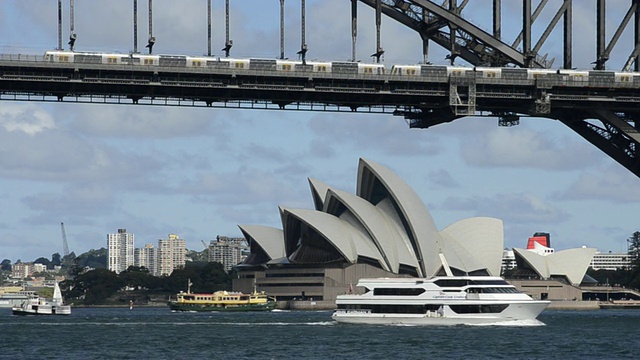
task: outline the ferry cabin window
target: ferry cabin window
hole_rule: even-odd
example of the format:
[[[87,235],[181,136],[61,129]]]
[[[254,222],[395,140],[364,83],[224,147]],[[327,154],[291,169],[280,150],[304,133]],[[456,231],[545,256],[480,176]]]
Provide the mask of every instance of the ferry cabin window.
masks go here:
[[[374,288],[374,296],[416,296],[421,294],[426,291],[422,288]]]
[[[507,304],[497,304],[495,305],[450,305],[451,310],[458,314],[479,313],[499,313],[505,310],[509,305]]]
[[[424,314],[428,311],[437,311],[442,305],[438,304],[420,305],[378,305],[366,304],[358,305],[352,304],[354,305],[338,305],[338,309],[351,310],[370,310],[371,313],[394,314]]]

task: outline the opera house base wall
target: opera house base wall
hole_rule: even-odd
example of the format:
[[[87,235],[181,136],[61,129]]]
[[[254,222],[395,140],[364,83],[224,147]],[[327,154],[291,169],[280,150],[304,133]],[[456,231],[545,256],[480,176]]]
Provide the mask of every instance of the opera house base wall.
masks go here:
[[[552,300],[546,310],[600,310],[600,301],[574,301]]]
[[[566,301],[582,301],[582,291],[580,288],[554,280],[529,280],[505,279],[510,283],[523,292],[537,300]]]
[[[292,309],[302,307],[318,309],[319,304],[327,302],[333,305],[329,308],[333,309],[337,295],[349,293],[350,287],[355,294],[360,290],[355,287],[360,278],[394,277],[404,277],[404,276],[391,273],[367,264],[354,264],[344,267],[312,267],[282,266],[258,270],[238,270],[238,278],[233,280],[232,290],[247,293],[254,290],[263,291],[270,295],[275,296],[279,302],[288,302],[287,307]]]

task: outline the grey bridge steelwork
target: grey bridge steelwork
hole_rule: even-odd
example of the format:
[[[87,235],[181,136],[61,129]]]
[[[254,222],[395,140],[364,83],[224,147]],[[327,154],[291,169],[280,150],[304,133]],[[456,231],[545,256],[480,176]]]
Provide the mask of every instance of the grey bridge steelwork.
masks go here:
[[[501,34],[501,0],[493,0],[493,33],[488,33],[463,18],[461,13],[470,1],[446,0],[441,5],[428,0],[351,0],[354,52],[356,40],[357,3],[361,2],[375,9],[378,46],[375,56],[378,60],[384,51],[379,43],[380,18],[383,14],[417,31],[423,41],[424,61],[428,61],[429,40],[448,49],[452,63],[458,56],[474,66],[503,67],[504,75],[499,78],[486,77],[472,69],[447,76],[435,73],[418,77],[402,77],[391,74],[378,75],[325,73],[302,71],[283,72],[266,69],[187,68],[183,67],[45,62],[41,56],[10,54],[0,56],[0,100],[25,101],[66,101],[84,103],[133,104],[253,109],[273,109],[383,113],[405,116],[411,128],[425,128],[468,116],[478,115],[498,117],[500,126],[517,125],[520,116],[533,116],[559,120],[640,178],[640,122],[640,76],[634,76],[631,82],[614,82],[609,78],[585,82],[557,74],[538,78],[505,75],[516,71],[505,67],[548,68],[552,62],[537,54],[554,27],[563,19],[564,69],[572,68],[571,31],[572,0],[565,0],[536,44],[532,46],[531,26],[549,0],[541,0],[532,13],[531,0],[523,0],[522,31],[512,45],[503,42]],[[606,0],[596,0],[597,23],[595,69],[603,71],[612,51],[630,20],[634,18],[634,44],[623,71],[638,70],[640,49],[640,0],[630,0],[629,9],[608,44],[605,40]]]

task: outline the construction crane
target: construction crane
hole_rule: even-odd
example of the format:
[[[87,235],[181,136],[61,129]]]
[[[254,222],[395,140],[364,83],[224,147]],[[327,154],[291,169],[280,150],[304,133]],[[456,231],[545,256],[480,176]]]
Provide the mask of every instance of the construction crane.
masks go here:
[[[61,229],[63,244],[63,249],[64,255],[65,257],[69,255],[70,251],[69,250],[64,224],[65,223],[61,222]]]
[[[209,248],[208,247],[208,245],[204,242],[206,241],[202,240],[201,241],[205,249]]]

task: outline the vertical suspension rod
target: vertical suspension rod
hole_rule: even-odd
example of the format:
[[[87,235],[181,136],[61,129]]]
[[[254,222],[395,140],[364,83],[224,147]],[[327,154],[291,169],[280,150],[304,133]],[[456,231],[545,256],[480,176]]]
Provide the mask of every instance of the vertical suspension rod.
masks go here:
[[[75,42],[77,37],[75,33],[74,22],[74,0],[70,0],[70,33],[69,40],[70,50],[74,52],[74,48]]]
[[[640,0],[633,0],[632,6],[633,5],[635,6],[634,27],[634,49],[638,49],[640,46]],[[640,53],[636,52],[634,59],[634,71],[636,72],[640,71]]]
[[[134,46],[133,53],[137,53],[137,27],[137,0],[133,0],[133,21],[134,25],[133,29],[134,33]]]
[[[285,0],[280,0],[280,59],[284,59],[285,57],[284,43],[285,39],[284,26],[285,26],[284,17],[285,16],[284,11],[284,4]]]
[[[231,48],[233,43],[230,39],[230,32],[229,28],[230,20],[230,0],[226,0],[225,5],[225,36],[226,34],[225,47],[221,50],[225,51],[225,57],[229,57]]]
[[[597,70],[605,70],[605,64],[608,59],[605,53],[606,47],[606,7],[605,0],[597,0],[596,19],[596,47],[597,57],[594,69]]]
[[[207,0],[207,14],[208,26],[207,30],[208,40],[207,46],[208,44],[208,50],[207,52],[208,56],[211,56],[211,27],[212,23],[211,12],[211,0]]]
[[[566,6],[564,16],[564,69],[572,69],[572,0],[565,0]]]
[[[493,36],[499,40],[501,39],[501,0],[494,0],[493,3]]]
[[[358,0],[351,0],[351,4],[352,30],[352,61],[355,62],[357,61],[356,52],[357,29],[357,4]]]
[[[306,43],[306,16],[305,11],[306,7],[305,0],[301,0],[301,49],[298,53],[300,56],[303,64],[306,64],[306,54],[308,50]]]
[[[531,61],[531,0],[524,0],[523,3],[523,51],[524,57],[525,67],[530,67]]]
[[[152,0],[149,0],[149,10],[148,8],[149,14],[149,20],[148,18],[149,26],[149,34],[147,47],[149,48],[149,54],[152,54],[152,50],[154,45],[156,41],[155,37],[153,35],[153,30],[152,32],[153,27],[152,23]]]
[[[428,58],[429,56],[429,38],[425,36],[422,36],[422,40],[423,60],[424,64],[429,64]],[[428,14],[427,10],[423,8],[422,11],[422,21],[426,24],[427,24]]]
[[[382,6],[381,0],[377,0],[376,3],[376,54],[380,53],[381,49],[381,38],[380,40],[381,34],[381,4]],[[378,54],[377,59],[378,64],[380,61],[380,57]]]
[[[62,45],[62,0],[58,0],[58,50],[63,50]]]
[[[450,22],[449,24],[450,36],[450,64],[454,66],[455,58],[457,57],[456,42],[456,32],[457,28],[454,24]],[[457,0],[449,0],[448,7],[449,5],[449,11],[453,13],[457,13]]]

